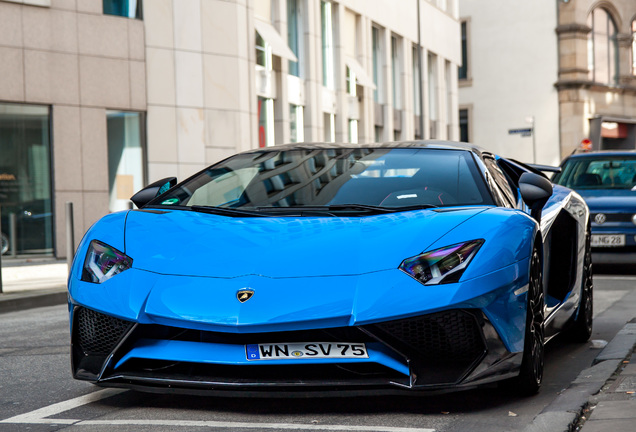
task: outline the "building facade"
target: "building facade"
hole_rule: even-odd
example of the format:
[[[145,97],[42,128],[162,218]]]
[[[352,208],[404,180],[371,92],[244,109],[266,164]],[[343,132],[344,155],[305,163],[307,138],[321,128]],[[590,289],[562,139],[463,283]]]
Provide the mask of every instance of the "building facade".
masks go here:
[[[187,0],[0,0],[0,153],[0,206],[5,256],[66,255],[65,202],[73,202],[76,240],[102,215],[130,207],[129,197],[146,183],[171,175],[182,179],[238,151],[290,142],[326,141],[355,143],[423,138],[458,139],[457,70],[460,63],[460,37],[457,0]]]
[[[628,0],[539,0],[531,2],[513,1],[508,8],[502,8],[500,2],[489,0],[460,0],[460,16],[462,36],[462,65],[459,71],[460,132],[463,139],[479,144],[500,154],[527,162],[555,164],[587,143],[594,149],[636,148],[636,2]]]

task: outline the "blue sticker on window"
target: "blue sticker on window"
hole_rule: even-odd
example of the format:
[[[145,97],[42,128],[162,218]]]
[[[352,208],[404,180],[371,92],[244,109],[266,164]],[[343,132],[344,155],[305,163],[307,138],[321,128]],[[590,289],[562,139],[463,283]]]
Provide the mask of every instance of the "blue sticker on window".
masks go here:
[[[170,205],[175,204],[179,202],[179,199],[177,198],[171,198],[162,202],[162,205]]]

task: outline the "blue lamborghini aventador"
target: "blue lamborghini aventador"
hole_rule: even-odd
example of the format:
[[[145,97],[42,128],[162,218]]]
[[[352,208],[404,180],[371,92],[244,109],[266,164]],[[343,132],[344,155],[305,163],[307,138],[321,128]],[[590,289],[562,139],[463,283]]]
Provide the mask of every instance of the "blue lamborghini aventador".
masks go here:
[[[583,200],[573,190],[554,185],[536,168],[496,156],[471,145],[436,141],[365,145],[303,144],[278,146],[241,153],[213,165],[178,184],[174,178],[159,180],[131,197],[138,209],[106,215],[86,233],[77,251],[68,283],[73,377],[100,385],[156,391],[258,395],[382,393],[461,389],[505,379],[517,381],[515,387],[525,394],[537,393],[542,381],[545,343],[562,331],[574,340],[587,341],[592,331],[592,279],[589,212]]]

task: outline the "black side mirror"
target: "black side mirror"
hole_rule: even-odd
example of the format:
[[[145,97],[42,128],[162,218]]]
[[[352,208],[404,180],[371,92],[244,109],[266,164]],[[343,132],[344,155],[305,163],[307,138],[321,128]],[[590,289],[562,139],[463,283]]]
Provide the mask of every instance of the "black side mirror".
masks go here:
[[[153,199],[158,196],[161,195],[177,184],[177,180],[176,177],[169,177],[157,181],[147,186],[139,191],[130,198],[133,203],[139,208],[144,206]]]
[[[538,174],[529,172],[524,172],[519,179],[519,187],[522,199],[531,208],[531,216],[537,220],[540,220],[541,210],[553,192],[553,188],[551,182],[546,178]]]

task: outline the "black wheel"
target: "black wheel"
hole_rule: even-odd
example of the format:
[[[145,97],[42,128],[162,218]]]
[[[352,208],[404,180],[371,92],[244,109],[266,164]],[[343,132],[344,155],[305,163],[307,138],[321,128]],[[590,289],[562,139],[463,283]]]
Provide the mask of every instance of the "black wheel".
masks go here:
[[[589,229],[586,236],[586,245],[582,278],[581,297],[579,307],[576,318],[570,331],[570,336],[573,341],[584,343],[588,341],[592,334],[593,322],[593,277],[591,251],[591,237]]]
[[[526,324],[523,356],[520,373],[516,381],[518,392],[523,395],[531,395],[536,394],[539,390],[542,382],[544,366],[544,306],[545,302],[543,288],[541,262],[537,248],[535,247],[532,254],[530,268],[527,309]]]
[[[7,237],[4,233],[1,233],[0,236],[1,237],[0,242],[0,254],[4,255],[9,249],[9,241]]]

